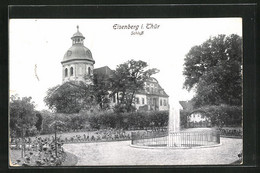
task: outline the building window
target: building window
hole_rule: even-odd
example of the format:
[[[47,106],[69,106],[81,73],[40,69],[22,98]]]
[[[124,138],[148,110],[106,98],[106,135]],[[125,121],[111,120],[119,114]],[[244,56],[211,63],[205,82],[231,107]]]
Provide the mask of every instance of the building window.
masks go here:
[[[160,106],[162,106],[162,99],[160,99]]]
[[[65,77],[69,76],[68,75],[68,70],[69,69],[65,68]]]
[[[147,88],[147,92],[150,92],[150,88],[148,86]]]
[[[152,89],[154,88],[151,88],[151,92],[152,94],[154,90]]]
[[[88,67],[88,75],[92,74],[91,73],[91,69],[92,68]]]
[[[166,100],[164,98],[164,106],[166,106]]]
[[[117,102],[116,101],[115,95],[113,95],[113,103]]]
[[[145,104],[144,98],[142,98],[142,104]]]
[[[70,76],[73,76],[73,67],[71,67],[70,70]]]
[[[139,98],[137,96],[136,101],[136,103],[139,104]]]

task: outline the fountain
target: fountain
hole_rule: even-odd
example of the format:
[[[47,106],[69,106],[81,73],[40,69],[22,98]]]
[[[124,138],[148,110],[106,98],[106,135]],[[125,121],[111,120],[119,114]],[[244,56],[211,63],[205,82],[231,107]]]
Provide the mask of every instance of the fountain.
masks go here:
[[[131,146],[136,147],[148,148],[152,147],[169,148],[189,148],[200,147],[198,148],[216,146],[220,145],[220,134],[216,131],[212,130],[208,131],[194,131],[194,129],[191,131],[181,131],[180,128],[180,106],[178,106],[172,101],[170,103],[169,115],[168,130],[163,133],[155,131],[156,132],[148,132],[140,133],[132,132],[132,139]]]
[[[168,130],[167,146],[170,147],[174,147],[181,146],[180,139],[180,135],[176,135],[180,130],[180,110],[176,105],[174,108],[173,103],[171,107],[170,105],[169,113]]]

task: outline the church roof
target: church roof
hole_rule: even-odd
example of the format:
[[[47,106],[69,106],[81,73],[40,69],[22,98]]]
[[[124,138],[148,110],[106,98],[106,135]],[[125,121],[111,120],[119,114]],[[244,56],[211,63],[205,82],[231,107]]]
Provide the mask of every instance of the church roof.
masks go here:
[[[85,38],[81,32],[77,31],[77,32],[73,34],[72,38],[75,37],[81,37]]]
[[[87,60],[92,61],[94,62],[91,51],[83,45],[81,44],[75,44],[71,46],[65,54],[62,62],[65,62],[73,60]]]
[[[72,45],[67,51],[65,54],[61,63],[63,63],[75,60],[85,60],[92,61],[94,63],[96,62],[93,59],[91,51],[86,47],[84,45],[83,40],[86,38],[81,34],[83,33],[79,32],[79,28],[77,25],[77,31],[73,36],[71,39],[73,40],[73,44]]]
[[[81,32],[79,32],[79,26],[77,24],[77,32],[73,34],[72,39],[75,37],[83,37],[84,40],[85,38]]]

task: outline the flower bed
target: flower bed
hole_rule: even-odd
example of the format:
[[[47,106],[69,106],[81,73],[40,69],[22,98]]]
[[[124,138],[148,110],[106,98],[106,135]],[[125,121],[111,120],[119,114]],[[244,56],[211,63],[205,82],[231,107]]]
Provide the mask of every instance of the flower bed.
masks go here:
[[[10,164],[13,166],[17,165],[26,166],[60,166],[65,161],[66,155],[62,147],[63,143],[59,138],[55,141],[56,140],[51,140],[46,138],[44,139],[40,137],[38,138],[37,138],[29,145],[25,143],[24,145],[17,143],[15,149],[21,153],[20,158],[16,156],[15,160],[14,162],[14,158],[11,159],[12,163]],[[15,150],[11,148],[10,152],[12,158],[12,153],[16,151]],[[23,149],[23,153],[21,149]],[[24,154],[24,156],[21,155]]]

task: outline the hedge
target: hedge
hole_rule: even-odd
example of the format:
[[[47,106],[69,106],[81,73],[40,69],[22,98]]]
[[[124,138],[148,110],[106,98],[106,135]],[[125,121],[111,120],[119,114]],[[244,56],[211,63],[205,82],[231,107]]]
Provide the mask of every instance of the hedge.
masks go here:
[[[148,127],[152,128],[153,127],[163,127],[168,125],[168,111],[152,111],[150,112],[137,112],[125,113],[105,112],[101,112],[72,114],[56,114],[48,112],[42,113],[43,117],[43,121],[41,134],[47,134],[54,133],[54,129],[50,128],[50,124],[56,120],[64,122],[65,124],[62,131],[68,131],[89,130],[106,129],[110,128],[121,129],[143,129]]]
[[[142,129],[148,127],[159,127],[166,126],[168,123],[168,111],[158,111],[144,112],[139,111],[135,112],[125,113],[105,112],[101,112],[97,114],[88,117],[88,121],[91,127],[94,128],[98,129],[107,128],[128,129]]]
[[[198,110],[206,112],[206,116],[210,117],[212,125],[215,126],[221,127],[226,126],[241,126],[242,124],[242,108],[243,107],[239,106],[222,105],[218,106],[207,106],[197,109]]]
[[[54,129],[49,126],[54,120],[58,120],[64,122],[65,124],[62,131],[70,131],[89,130],[106,129],[110,128],[119,129],[140,129],[158,127],[164,127],[168,125],[168,121],[169,111],[138,111],[127,113],[119,113],[111,112],[83,112],[76,114],[55,114],[48,112],[41,113],[43,118],[42,125],[42,129],[41,134],[47,134],[54,133]],[[197,109],[198,110],[206,112],[206,116],[210,117],[212,125],[220,127],[227,126],[241,126],[242,122],[242,107],[236,106],[221,105],[219,106],[208,106]],[[186,127],[187,123],[187,116],[189,116],[192,111],[181,110],[180,114],[181,128]]]

